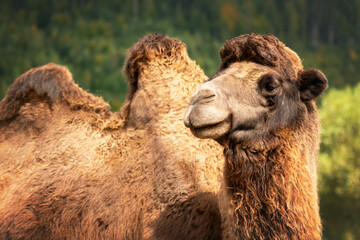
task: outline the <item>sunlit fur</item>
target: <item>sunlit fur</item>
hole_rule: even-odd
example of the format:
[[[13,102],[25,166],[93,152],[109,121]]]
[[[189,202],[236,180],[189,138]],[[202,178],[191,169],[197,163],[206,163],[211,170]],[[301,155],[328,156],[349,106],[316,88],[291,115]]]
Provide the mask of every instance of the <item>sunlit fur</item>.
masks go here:
[[[130,84],[130,92],[120,114],[110,112],[108,103],[76,86],[67,68],[52,64],[30,70],[16,80],[0,104],[0,239],[221,239],[220,217],[217,202],[217,194],[220,184],[222,160],[221,149],[213,140],[198,140],[183,126],[182,118],[193,89],[207,78],[202,71],[188,56],[185,45],[177,40],[155,34],[143,37],[129,52],[124,69]]]

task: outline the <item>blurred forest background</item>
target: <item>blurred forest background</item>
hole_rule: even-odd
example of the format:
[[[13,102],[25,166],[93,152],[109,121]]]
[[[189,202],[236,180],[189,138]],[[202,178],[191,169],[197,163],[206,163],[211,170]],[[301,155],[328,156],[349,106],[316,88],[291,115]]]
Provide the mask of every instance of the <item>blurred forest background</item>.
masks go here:
[[[324,225],[324,239],[344,239],[351,240],[360,239],[360,69],[360,0],[265,0],[166,0],[60,0],[0,0],[0,100],[5,96],[8,87],[15,78],[32,67],[52,62],[68,66],[81,87],[108,100],[115,112],[119,109],[127,91],[127,84],[122,74],[122,67],[126,52],[141,36],[151,32],[160,32],[179,39],[187,44],[190,57],[196,60],[209,77],[216,72],[220,62],[219,51],[225,40],[246,33],[255,32],[275,35],[299,54],[305,67],[313,67],[321,69],[329,79],[330,89],[319,101],[323,140],[321,148],[319,178],[321,213]]]

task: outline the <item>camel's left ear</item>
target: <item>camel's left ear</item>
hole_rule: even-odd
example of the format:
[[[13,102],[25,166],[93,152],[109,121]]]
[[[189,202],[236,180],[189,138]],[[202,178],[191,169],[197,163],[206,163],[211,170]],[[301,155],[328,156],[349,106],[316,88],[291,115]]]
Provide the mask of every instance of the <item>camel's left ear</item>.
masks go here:
[[[328,81],[326,77],[320,70],[314,69],[307,69],[299,72],[298,78],[299,82],[299,87],[301,100],[304,101],[312,100],[318,97],[324,91],[328,88]]]

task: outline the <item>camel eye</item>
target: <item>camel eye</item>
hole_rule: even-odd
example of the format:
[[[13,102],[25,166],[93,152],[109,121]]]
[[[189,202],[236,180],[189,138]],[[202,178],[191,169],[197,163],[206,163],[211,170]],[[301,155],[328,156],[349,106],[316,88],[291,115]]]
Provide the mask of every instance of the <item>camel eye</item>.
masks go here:
[[[264,95],[265,96],[270,95],[268,94],[272,95],[275,93],[279,86],[279,83],[276,77],[271,74],[267,74],[263,76],[262,76],[259,82],[259,87],[262,92]]]
[[[267,82],[266,84],[265,82],[264,88],[267,92],[271,93],[275,92],[275,91],[277,87],[277,85],[273,82]]]

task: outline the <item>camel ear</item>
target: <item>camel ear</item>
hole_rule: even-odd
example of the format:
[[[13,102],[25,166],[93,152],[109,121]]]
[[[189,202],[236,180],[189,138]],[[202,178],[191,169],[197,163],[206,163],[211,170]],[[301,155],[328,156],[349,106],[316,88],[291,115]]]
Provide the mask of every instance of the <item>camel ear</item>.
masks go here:
[[[328,81],[326,77],[320,70],[314,69],[307,69],[301,71],[298,76],[299,80],[299,84],[300,96],[302,101],[306,101],[316,99],[324,91],[328,88]]]

